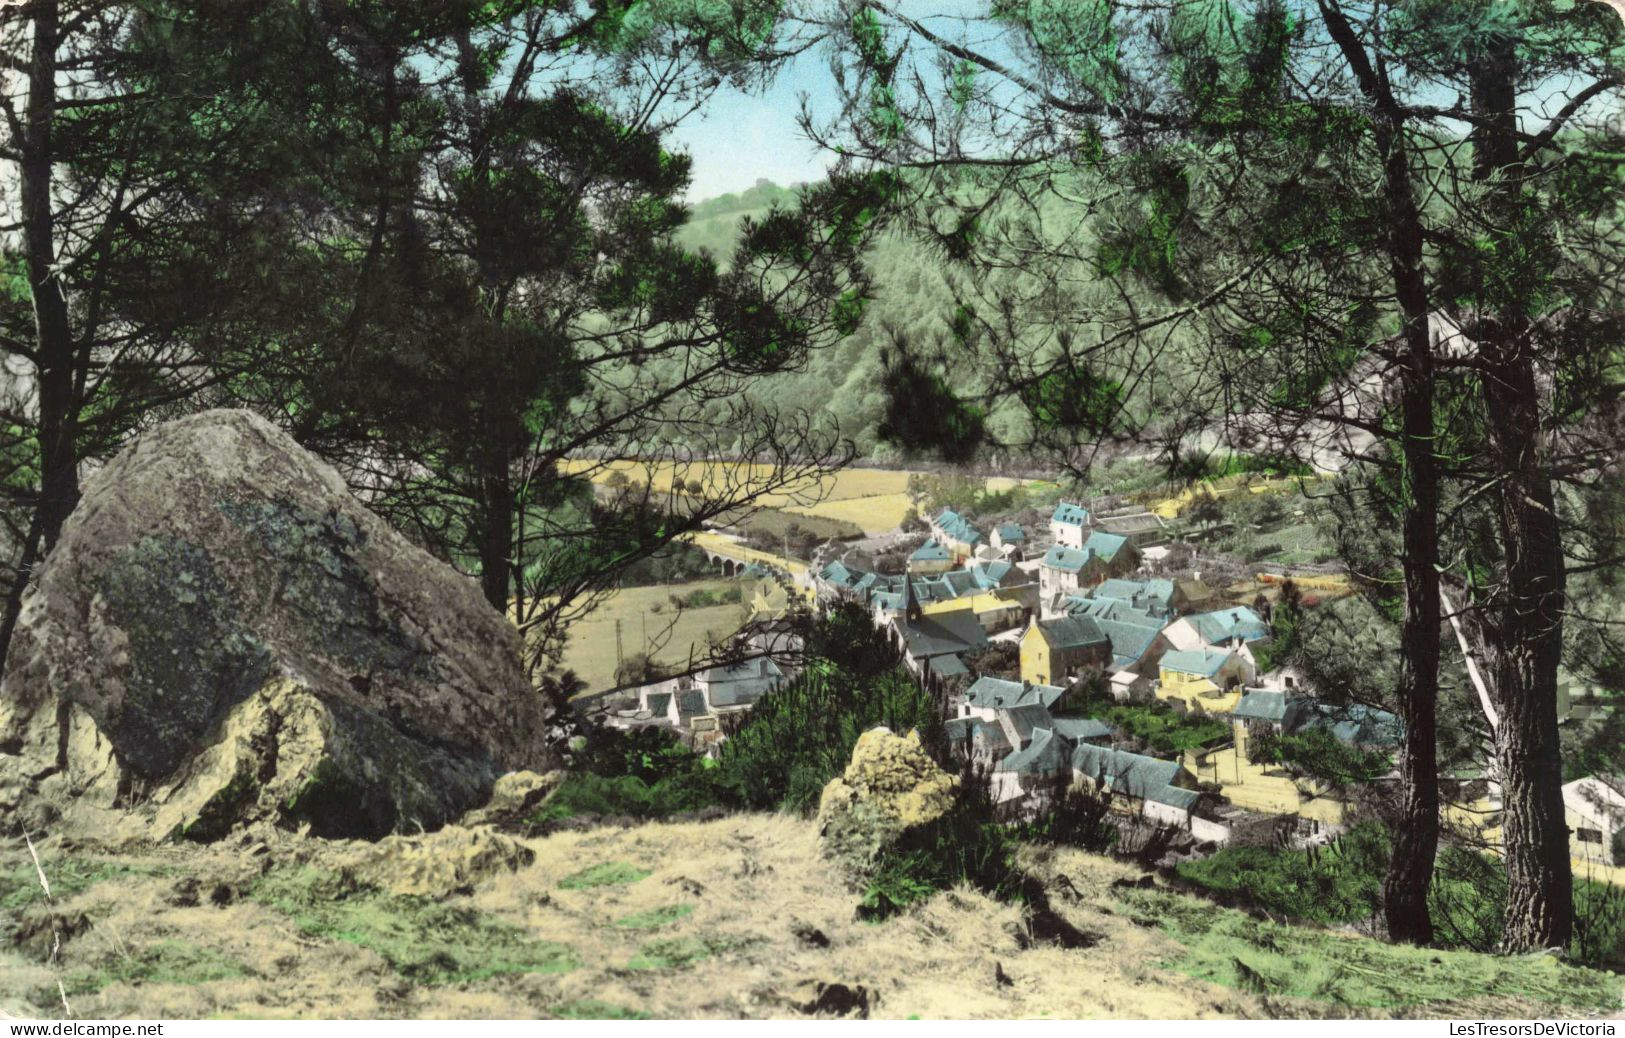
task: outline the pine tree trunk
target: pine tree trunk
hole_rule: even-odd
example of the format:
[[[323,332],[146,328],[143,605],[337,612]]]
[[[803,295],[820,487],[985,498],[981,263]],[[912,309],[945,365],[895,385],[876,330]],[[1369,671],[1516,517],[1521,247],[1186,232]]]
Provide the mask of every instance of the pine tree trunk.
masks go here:
[[[53,0],[37,0],[31,5],[32,40],[28,74],[28,96],[23,138],[19,143],[19,171],[23,245],[34,313],[41,477],[40,511],[45,549],[54,546],[63,523],[78,502],[77,408],[75,398],[76,351],[72,337],[65,294],[56,270],[52,134],[56,105],[57,50],[59,30],[58,4]]]
[[[479,548],[482,593],[492,606],[506,615],[509,603],[514,552],[514,496],[511,477],[505,465],[494,461],[480,480],[482,527]]]
[[[1561,752],[1557,718],[1557,674],[1561,658],[1566,569],[1552,483],[1543,452],[1542,403],[1535,368],[1539,337],[1535,313],[1477,314],[1478,363],[1486,414],[1490,465],[1495,476],[1504,578],[1482,626],[1490,660],[1491,690],[1497,710],[1496,755],[1503,802],[1503,836],[1508,895],[1504,942],[1508,950],[1523,951],[1566,947],[1573,931],[1572,875],[1563,800]],[[1474,130],[1474,178],[1490,187],[1491,212],[1503,207],[1509,215],[1519,204],[1521,170],[1516,117],[1518,62],[1514,41],[1508,38],[1485,50],[1473,65],[1472,103],[1480,119]]]
[[[1385,143],[1385,182],[1390,224],[1389,257],[1396,295],[1404,320],[1404,365],[1401,377],[1401,450],[1404,476],[1402,563],[1405,591],[1398,712],[1405,729],[1400,755],[1401,807],[1392,856],[1384,885],[1385,918],[1391,940],[1420,944],[1432,943],[1434,932],[1427,902],[1439,839],[1436,716],[1441,629],[1437,523],[1439,480],[1434,434],[1435,369],[1428,327],[1430,309],[1423,272],[1423,236],[1410,184],[1409,159],[1397,126]]]

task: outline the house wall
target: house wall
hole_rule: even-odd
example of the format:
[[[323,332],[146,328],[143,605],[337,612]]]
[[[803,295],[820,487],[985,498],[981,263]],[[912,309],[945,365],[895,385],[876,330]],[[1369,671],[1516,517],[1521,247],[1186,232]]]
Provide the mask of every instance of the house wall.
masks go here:
[[[1037,684],[1050,684],[1049,677],[1051,667],[1051,652],[1047,641],[1039,632],[1036,625],[1030,625],[1019,642],[1020,671],[1022,679]]]
[[[1066,524],[1052,521],[1050,525],[1050,531],[1054,542],[1065,547],[1081,549],[1086,534],[1082,526]]]
[[[1616,795],[1593,781],[1582,779],[1564,786],[1565,819],[1570,830],[1570,847],[1572,856],[1578,860],[1613,865],[1613,843],[1616,833],[1625,828],[1625,804],[1612,804]],[[1605,806],[1596,802],[1599,797],[1611,806]],[[1596,839],[1582,839],[1593,834]]]

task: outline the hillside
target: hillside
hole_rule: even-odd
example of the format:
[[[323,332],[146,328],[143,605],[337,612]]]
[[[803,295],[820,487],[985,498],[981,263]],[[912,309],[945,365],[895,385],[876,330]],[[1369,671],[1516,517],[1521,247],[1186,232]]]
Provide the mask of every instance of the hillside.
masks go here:
[[[856,922],[855,901],[820,854],[813,824],[785,815],[736,815],[713,820],[562,832],[505,849],[501,839],[450,830],[425,850],[414,840],[390,841],[383,870],[356,865],[375,851],[365,844],[320,842],[273,831],[210,847],[169,845],[118,853],[50,841],[38,848],[59,903],[56,918],[64,939],[59,970],[48,965],[52,923],[22,842],[0,845],[0,1011],[13,1015],[60,1014],[59,978],[75,1014],[87,1017],[781,1017],[851,1012],[886,1018],[1423,1016],[1445,1018],[1593,1016],[1619,1012],[1625,980],[1559,965],[1546,957],[1512,958],[1397,948],[1339,933],[1270,923],[1154,886],[1126,865],[1076,852],[1024,851],[1025,863],[1086,946],[1066,947],[1035,937],[1021,910],[966,889],[944,892],[883,923]],[[365,881],[417,889],[448,862],[479,865],[525,858],[534,862],[468,882],[443,900],[386,892]]]
[[[837,345],[813,354],[805,369],[758,380],[751,390],[752,401],[779,411],[802,410],[834,419],[843,435],[852,438],[863,455],[881,460],[897,460],[896,452],[876,443],[875,431],[886,409],[881,387],[882,351],[891,346],[893,332],[903,334],[914,348],[931,347],[945,338],[956,301],[944,277],[942,262],[919,244],[892,234],[880,239],[866,260],[876,294],[857,330]],[[724,259],[733,245],[741,218],[761,216],[772,204],[793,205],[793,191],[763,181],[752,189],[699,203],[678,238],[689,248],[703,248]],[[945,352],[936,367],[958,390],[974,390],[977,376],[965,359]],[[994,415],[994,429],[1013,436],[1022,417],[1013,405]]]

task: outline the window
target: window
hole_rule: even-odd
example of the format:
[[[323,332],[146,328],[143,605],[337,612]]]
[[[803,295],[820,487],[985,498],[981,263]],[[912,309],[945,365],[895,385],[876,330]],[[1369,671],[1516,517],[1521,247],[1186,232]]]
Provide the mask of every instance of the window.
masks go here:
[[[1576,836],[1579,841],[1585,843],[1594,843],[1600,845],[1602,842],[1602,834],[1599,829],[1581,828],[1576,831]]]

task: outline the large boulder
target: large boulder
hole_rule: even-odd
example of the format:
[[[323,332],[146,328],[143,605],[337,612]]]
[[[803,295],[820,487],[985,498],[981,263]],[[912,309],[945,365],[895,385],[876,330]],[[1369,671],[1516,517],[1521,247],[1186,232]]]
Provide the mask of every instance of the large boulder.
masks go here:
[[[542,708],[521,667],[518,631],[485,602],[474,583],[408,542],[354,499],[338,474],[265,420],[246,411],[212,411],[162,425],[141,436],[93,478],[28,595],[0,685],[0,755],[0,808],[25,807],[23,818],[46,819],[84,805],[133,813],[151,835],[212,838],[247,822],[268,821],[321,835],[374,837],[441,826],[485,802],[497,777],[510,770],[547,768]]]
[[[881,726],[863,733],[856,742],[851,761],[841,776],[830,781],[821,793],[818,821],[825,854],[840,865],[853,881],[860,882],[869,876],[882,851],[899,843],[906,835],[939,820],[954,808],[958,781],[936,765],[923,748],[915,730],[902,737]]]

